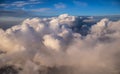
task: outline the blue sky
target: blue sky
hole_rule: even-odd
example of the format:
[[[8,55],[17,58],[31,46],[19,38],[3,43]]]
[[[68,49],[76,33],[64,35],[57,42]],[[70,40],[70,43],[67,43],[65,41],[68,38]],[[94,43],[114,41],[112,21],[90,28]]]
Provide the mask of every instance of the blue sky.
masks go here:
[[[36,15],[51,16],[57,15],[65,13],[67,13],[71,15],[120,15],[120,0],[1,0],[0,3],[0,11],[9,11],[9,12],[11,11],[24,12]]]

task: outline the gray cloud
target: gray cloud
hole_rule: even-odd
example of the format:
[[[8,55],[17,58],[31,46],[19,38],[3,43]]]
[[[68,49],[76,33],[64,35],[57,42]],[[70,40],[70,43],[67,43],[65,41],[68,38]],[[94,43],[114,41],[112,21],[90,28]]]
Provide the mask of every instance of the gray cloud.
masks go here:
[[[28,17],[35,16],[30,13],[27,12],[29,11],[25,11],[20,9],[15,9],[17,10],[0,10],[0,15],[1,17],[0,18],[4,17],[2,18],[9,17],[18,17],[18,18],[22,17],[26,17],[30,16]]]

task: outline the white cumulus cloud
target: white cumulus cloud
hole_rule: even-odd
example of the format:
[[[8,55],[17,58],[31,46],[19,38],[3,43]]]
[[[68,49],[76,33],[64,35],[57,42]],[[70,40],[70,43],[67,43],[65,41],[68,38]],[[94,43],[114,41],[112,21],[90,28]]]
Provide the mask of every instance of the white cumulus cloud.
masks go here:
[[[20,24],[7,29],[7,30],[0,29],[0,51],[5,52],[0,54],[0,67],[4,66],[5,65],[14,65],[23,69],[20,73],[21,74],[34,74],[32,73],[39,74],[38,71],[44,71],[47,73],[49,69],[55,67],[59,69],[58,73],[67,74],[64,72],[75,74],[81,73],[84,74],[119,74],[120,68],[119,69],[120,59],[120,46],[119,48],[120,40],[120,26],[119,28],[120,21],[111,21],[105,18],[100,21],[92,26],[89,33],[85,36],[83,36],[79,33],[74,32],[71,28],[71,26],[75,26],[77,24],[74,22],[78,22],[77,17],[68,15],[69,14],[63,14],[57,17],[45,18],[35,18],[29,19],[29,18],[25,20]],[[61,67],[68,67],[68,70],[64,69],[60,70]]]

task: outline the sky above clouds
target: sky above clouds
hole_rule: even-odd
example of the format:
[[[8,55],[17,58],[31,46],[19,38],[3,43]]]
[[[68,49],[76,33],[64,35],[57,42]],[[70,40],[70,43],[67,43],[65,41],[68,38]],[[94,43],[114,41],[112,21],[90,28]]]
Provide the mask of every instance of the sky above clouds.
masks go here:
[[[120,13],[120,1],[118,0],[1,0],[0,3],[0,12],[3,13],[3,11],[14,11],[14,12],[18,11],[25,12],[36,15],[51,16],[59,15],[60,14],[67,13],[71,15],[119,15]]]

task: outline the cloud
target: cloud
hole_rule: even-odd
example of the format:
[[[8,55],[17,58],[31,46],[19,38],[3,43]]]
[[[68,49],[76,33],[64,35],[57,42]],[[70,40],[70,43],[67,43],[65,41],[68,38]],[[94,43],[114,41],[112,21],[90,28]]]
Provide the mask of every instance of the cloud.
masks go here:
[[[120,1],[116,0],[110,3],[113,5],[118,5],[119,6],[120,5]]]
[[[38,9],[33,9],[30,11],[37,12],[45,12],[51,10],[51,8],[40,8]]]
[[[59,40],[55,38],[54,39],[54,35],[53,37],[50,35],[46,35],[43,37],[44,41],[45,42],[43,42],[46,47],[47,45],[47,47],[52,49],[56,51],[59,51],[60,49],[60,45],[61,45]]]
[[[89,5],[85,2],[79,1],[73,1],[73,3],[79,6],[87,6]]]
[[[23,10],[19,9],[17,11],[15,10],[0,10],[0,15],[5,17],[5,16],[18,17],[22,17],[30,15],[29,14],[29,13]]]
[[[72,28],[77,26],[81,24],[78,23],[80,17],[71,16],[67,14],[63,14],[57,17],[45,18],[29,18],[25,20],[19,25],[14,26],[6,30],[0,29],[0,51],[3,52],[7,52],[5,53],[1,53],[0,56],[0,67],[4,66],[5,65],[14,65],[15,67],[19,67],[23,69],[18,73],[23,74],[37,74],[41,73],[48,74],[58,73],[67,74],[81,74],[79,73],[86,74],[119,74],[120,69],[119,67],[120,61],[119,56],[120,58],[120,46],[119,48],[120,40],[120,30],[119,23],[120,25],[120,20],[116,21],[110,21],[109,19],[105,18],[95,24],[90,28],[89,32],[86,36],[82,36],[82,34],[75,32]]]
[[[0,4],[0,6],[4,6],[3,7],[7,6],[7,4]]]
[[[34,1],[32,2],[37,1],[39,0],[37,0],[28,0],[30,1]]]
[[[57,9],[62,8],[66,8],[66,5],[64,3],[60,2],[61,3],[54,4],[55,8],[59,8]]]
[[[8,3],[4,3],[0,4],[0,6],[5,7],[11,7],[15,6],[16,7],[22,7],[26,5],[30,5],[39,4],[43,2],[35,1],[14,1],[16,2]]]

